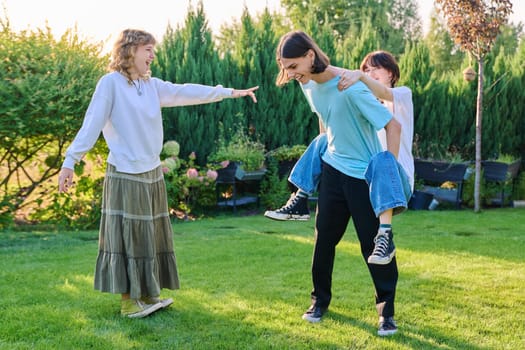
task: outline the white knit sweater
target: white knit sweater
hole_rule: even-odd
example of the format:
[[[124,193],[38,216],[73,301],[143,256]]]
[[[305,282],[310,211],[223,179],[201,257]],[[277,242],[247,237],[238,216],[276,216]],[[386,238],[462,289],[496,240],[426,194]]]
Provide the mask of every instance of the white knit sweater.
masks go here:
[[[161,108],[209,103],[232,97],[233,89],[223,88],[220,84],[215,87],[195,84],[176,84],[151,77],[148,81],[141,80],[139,85],[136,80],[134,85],[129,85],[126,78],[118,72],[113,72],[105,75],[99,81],[84,118],[83,124],[66,153],[63,167],[73,169],[75,163],[79,161],[94,145],[102,131],[104,137],[109,148],[108,163],[114,165],[118,171],[129,173],[142,173],[153,169],[160,165],[160,154],[163,142],[163,133]]]

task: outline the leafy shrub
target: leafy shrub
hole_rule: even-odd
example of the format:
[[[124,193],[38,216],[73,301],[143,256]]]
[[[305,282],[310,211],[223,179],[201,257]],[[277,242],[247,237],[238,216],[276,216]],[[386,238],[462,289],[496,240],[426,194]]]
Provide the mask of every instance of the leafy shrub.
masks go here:
[[[480,178],[480,202],[482,206],[491,206],[494,198],[500,198],[501,189],[500,184],[495,183],[486,181],[483,175],[483,170],[482,168]],[[475,174],[472,166],[472,174],[464,181],[463,185],[463,189],[462,200],[464,205],[468,207],[474,207],[474,188]],[[510,192],[510,183],[505,183],[505,192],[508,193]]]
[[[104,72],[108,60],[100,56],[101,45],[93,45],[79,38],[75,31],[68,31],[57,41],[53,36],[49,27],[44,30],[23,31],[16,33],[11,30],[8,22],[0,21],[0,125],[0,216],[1,226],[8,225],[13,218],[23,221],[32,219],[26,216],[36,211],[45,210],[44,205],[56,203],[56,176],[60,170],[62,155],[79,128],[97,81]],[[36,215],[55,217],[58,213],[54,212],[47,215],[40,213]]]
[[[215,182],[217,177],[217,171],[212,166],[202,168],[195,163],[196,157],[194,152],[190,153],[187,160],[180,158],[179,153],[180,148],[176,141],[167,141],[164,145],[162,153],[164,158],[162,161],[162,168],[164,173],[168,198],[168,204],[171,213],[180,218],[189,219],[190,215],[202,214],[203,210],[215,206],[216,202]]]
[[[36,200],[37,205],[29,215],[29,219],[33,222],[40,223],[44,222],[49,225],[72,228],[81,230],[98,228],[101,215],[105,162],[96,161],[90,157],[86,157],[88,164],[83,160],[75,166],[75,184],[70,191],[70,193],[58,193],[55,185],[48,185],[44,191],[49,192],[49,198],[44,199],[40,198]]]
[[[264,166],[265,156],[265,145],[256,140],[253,140],[246,134],[241,126],[237,126],[236,130],[229,142],[226,142],[224,136],[221,136],[218,142],[218,147],[217,151],[208,157],[209,161],[214,162],[231,161],[240,163],[245,171],[252,171],[260,169]]]
[[[300,144],[291,146],[285,145],[279,147],[269,152],[267,156],[274,158],[278,161],[295,160],[299,159],[307,148],[305,145]]]

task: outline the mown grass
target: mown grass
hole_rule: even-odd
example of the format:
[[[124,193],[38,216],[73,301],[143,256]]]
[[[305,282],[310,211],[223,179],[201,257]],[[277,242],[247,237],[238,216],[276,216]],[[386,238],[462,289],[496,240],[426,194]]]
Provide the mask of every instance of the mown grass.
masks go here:
[[[394,337],[382,338],[376,336],[377,316],[375,312],[372,283],[361,257],[353,226],[349,228],[338,248],[333,283],[334,296],[329,312],[321,323],[312,325],[301,320],[300,316],[309,304],[311,259],[314,221],[286,223],[271,221],[260,216],[223,216],[192,222],[174,224],[174,237],[182,288],[177,291],[163,291],[163,295],[176,299],[170,309],[161,311],[145,319],[126,319],[119,316],[119,296],[94,291],[92,285],[98,235],[96,231],[66,232],[0,232],[0,349],[522,349],[525,343],[525,209],[487,209],[478,215],[468,210],[454,211],[408,212],[394,219],[400,277],[397,296],[396,317],[400,331]]]

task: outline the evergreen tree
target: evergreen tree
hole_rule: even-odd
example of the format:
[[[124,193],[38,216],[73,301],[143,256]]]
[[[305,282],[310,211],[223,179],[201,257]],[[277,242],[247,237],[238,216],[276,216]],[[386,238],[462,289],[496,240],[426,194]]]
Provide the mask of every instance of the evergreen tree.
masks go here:
[[[417,151],[416,156],[427,156],[429,140],[424,132],[424,127],[427,123],[428,116],[424,108],[429,97],[429,90],[425,88],[429,82],[432,72],[429,63],[429,52],[427,47],[421,42],[411,42],[406,46],[405,53],[399,58],[400,75],[399,86],[408,86],[412,91],[412,97],[414,108],[414,139],[416,143],[415,151]]]
[[[524,64],[525,60],[525,41],[523,38],[519,41],[519,45],[511,61],[511,67],[515,80],[514,89],[510,90],[509,91],[510,98],[514,97],[511,103],[513,119],[518,121],[514,124],[516,134],[520,136],[517,141],[513,146],[513,151],[516,147],[522,159],[522,166],[525,161],[525,118],[523,118],[525,105],[525,94],[522,93],[525,91],[525,68]]]
[[[515,125],[519,125],[522,116],[516,107],[516,103],[524,103],[525,99],[519,94],[514,94],[522,88],[519,77],[519,68],[516,72],[513,60],[514,53],[507,54],[506,47],[500,46],[498,55],[494,59],[494,63],[490,68],[491,76],[486,78],[487,87],[484,92],[484,98],[486,102],[486,110],[483,140],[483,155],[484,159],[491,158],[497,158],[501,155],[516,155],[520,152],[515,146],[519,144],[522,137]]]
[[[415,0],[305,0],[281,0],[281,4],[286,10],[287,15],[296,28],[307,28],[304,14],[313,11],[316,16],[316,22],[319,26],[330,24],[334,30],[333,34],[338,40],[348,35],[359,33],[362,29],[362,25],[368,20],[374,24],[374,28],[380,39],[380,47],[385,48],[390,47],[394,54],[400,54],[404,49],[403,45],[406,39],[421,37],[421,28],[417,14],[417,6]]]
[[[338,39],[338,37],[334,35],[334,31],[333,24],[329,20],[327,12],[324,15],[324,21],[319,22],[318,18],[319,14],[315,7],[310,7],[306,17],[304,19],[304,31],[314,39],[317,44],[330,59],[332,65],[338,65],[336,48]]]
[[[222,78],[220,61],[212,39],[212,33],[208,26],[201,0],[195,9],[190,7],[183,27],[178,27],[174,30],[169,26],[157,52],[157,58],[152,67],[154,74],[166,80],[178,83],[192,83],[209,85],[226,84],[229,82],[219,81],[218,77]],[[175,140],[181,145],[181,154],[184,158],[192,152],[196,152],[198,164],[204,163],[206,156],[212,152],[215,146],[214,142],[217,138],[218,121],[228,108],[228,100],[219,103],[194,106],[170,108],[163,111],[164,118],[165,138]]]
[[[220,55],[233,61],[235,66],[239,67],[239,77],[243,82],[248,81],[261,87],[257,92],[258,103],[245,106],[242,112],[238,116],[236,124],[224,121],[225,129],[241,123],[242,127],[253,133],[252,137],[260,139],[265,145],[268,150],[284,145],[304,144],[309,142],[318,132],[318,122],[305,101],[300,88],[292,83],[282,88],[278,88],[275,84],[275,80],[279,71],[275,57],[275,52],[278,42],[278,37],[286,31],[277,19],[282,18],[275,14],[270,14],[267,8],[257,19],[252,18],[245,8],[240,23],[234,22],[230,27],[222,26],[219,38],[219,49]],[[333,37],[330,37],[330,42],[333,47]]]
[[[341,62],[341,66],[350,69],[359,69],[361,62],[366,55],[371,52],[380,49],[379,40],[377,36],[377,32],[373,29],[372,24],[369,19],[365,19],[365,21],[360,32],[352,35],[347,35],[337,48],[338,56],[338,61]],[[383,48],[384,50],[388,50],[388,48]]]
[[[448,32],[444,21],[434,10],[431,15],[430,22],[430,27],[428,32],[424,38],[424,44],[428,47],[430,55],[430,63],[437,73],[455,71],[461,63],[465,55],[453,41]]]

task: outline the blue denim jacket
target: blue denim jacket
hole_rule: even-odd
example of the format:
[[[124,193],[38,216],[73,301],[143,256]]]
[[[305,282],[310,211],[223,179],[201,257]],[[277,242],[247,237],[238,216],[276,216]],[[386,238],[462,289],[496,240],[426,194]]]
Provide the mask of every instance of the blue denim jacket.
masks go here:
[[[327,149],[327,138],[325,133],[322,133],[312,140],[305,151],[294,166],[289,176],[288,180],[298,188],[311,195],[317,190],[318,182],[319,184],[322,168],[322,161],[321,157]]]
[[[392,153],[386,151],[376,154],[371,160],[365,173],[365,178],[369,186],[370,200],[376,216],[388,209],[393,209],[393,215],[398,214],[407,209],[408,203],[411,196],[411,188],[409,180],[403,168],[395,158]],[[298,188],[311,195],[316,191],[319,182],[322,169],[322,163],[321,156],[326,151],[327,145],[327,139],[326,134],[320,134],[312,141],[293,168],[288,179],[293,184]]]
[[[369,186],[370,200],[376,216],[388,209],[393,209],[393,216],[406,210],[412,194],[411,185],[404,169],[396,159],[392,153],[388,151],[384,151],[375,155],[370,161],[365,173],[365,178]]]

